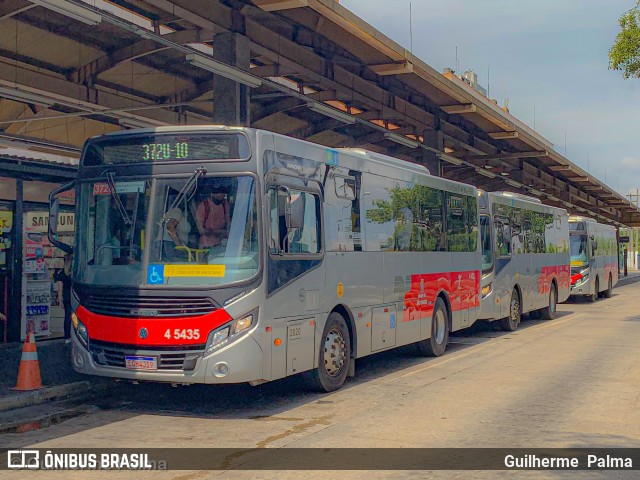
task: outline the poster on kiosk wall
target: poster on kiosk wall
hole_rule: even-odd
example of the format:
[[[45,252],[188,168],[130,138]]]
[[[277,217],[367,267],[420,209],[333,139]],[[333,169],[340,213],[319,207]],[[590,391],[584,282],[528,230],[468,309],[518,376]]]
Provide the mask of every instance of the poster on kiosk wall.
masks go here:
[[[28,330],[32,331],[38,336],[46,336],[50,333],[49,329],[51,296],[51,281],[49,277],[44,256],[43,233],[36,228],[27,226],[24,231],[23,248],[23,255],[24,263],[22,287],[23,305],[21,336],[24,341]]]

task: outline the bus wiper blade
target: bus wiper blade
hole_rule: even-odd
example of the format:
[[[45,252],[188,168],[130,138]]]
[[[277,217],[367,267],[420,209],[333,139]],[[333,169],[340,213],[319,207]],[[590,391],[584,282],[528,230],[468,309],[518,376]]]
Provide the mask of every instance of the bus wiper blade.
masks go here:
[[[126,225],[130,225],[133,223],[126,210],[116,191],[116,187],[114,179],[115,175],[113,171],[106,171],[102,174],[106,177],[107,182],[111,195],[114,200],[117,207]]]
[[[166,214],[181,203],[184,198],[197,183],[198,179],[203,176],[206,175],[207,171],[205,167],[200,167],[194,171],[194,172],[181,189],[169,208],[163,217],[163,222],[167,221],[166,220]]]

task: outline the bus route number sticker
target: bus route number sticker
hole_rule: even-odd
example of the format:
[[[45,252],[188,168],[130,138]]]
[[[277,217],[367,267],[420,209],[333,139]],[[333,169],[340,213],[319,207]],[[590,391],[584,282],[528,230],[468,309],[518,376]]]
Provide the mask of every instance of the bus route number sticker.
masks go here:
[[[340,299],[343,297],[344,291],[344,286],[342,282],[341,282],[339,283],[338,284],[336,290],[337,297]]]

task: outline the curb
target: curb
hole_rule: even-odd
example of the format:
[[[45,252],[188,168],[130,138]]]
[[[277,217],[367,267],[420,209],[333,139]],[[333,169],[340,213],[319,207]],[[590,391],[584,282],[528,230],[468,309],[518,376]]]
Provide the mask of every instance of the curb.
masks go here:
[[[37,390],[26,392],[19,392],[0,398],[0,412],[4,412],[15,409],[47,403],[56,400],[85,397],[91,395],[93,392],[105,390],[109,387],[105,384],[93,384],[87,381],[81,381],[68,384],[48,387]]]

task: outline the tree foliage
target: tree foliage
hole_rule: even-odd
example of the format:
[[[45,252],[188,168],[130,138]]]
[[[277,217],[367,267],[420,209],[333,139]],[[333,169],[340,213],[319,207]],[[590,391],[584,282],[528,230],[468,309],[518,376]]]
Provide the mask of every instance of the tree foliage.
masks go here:
[[[620,30],[613,45],[609,51],[609,68],[622,71],[623,78],[640,78],[640,0],[636,6],[621,16],[619,20]]]

